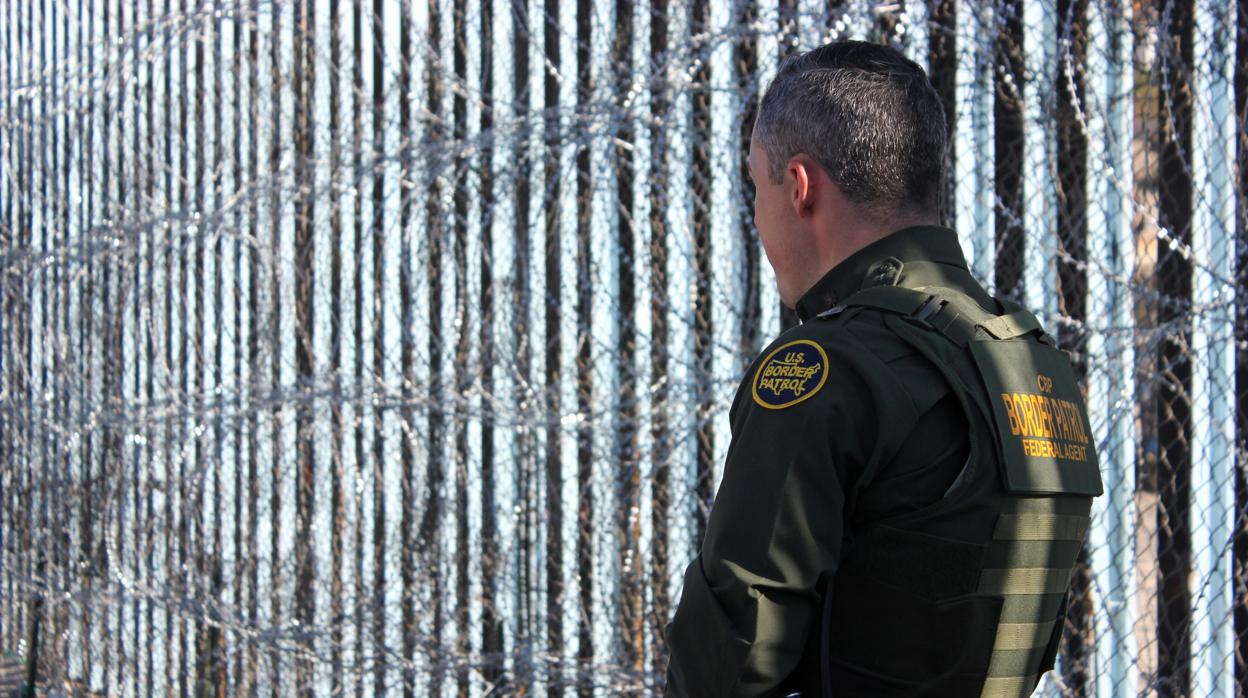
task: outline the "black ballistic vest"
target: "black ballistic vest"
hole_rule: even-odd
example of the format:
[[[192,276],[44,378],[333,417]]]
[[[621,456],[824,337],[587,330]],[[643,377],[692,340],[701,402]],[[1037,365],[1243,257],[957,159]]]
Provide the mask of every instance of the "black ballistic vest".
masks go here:
[[[1103,491],[1083,396],[1067,355],[1054,347],[1030,312],[998,299],[1005,313],[991,316],[968,297],[948,289],[877,286],[860,291],[818,317],[825,322],[843,322],[867,307],[883,312],[885,324],[940,369],[962,404],[970,425],[970,454],[965,467],[942,499],[924,508],[854,529],[855,543],[839,569],[823,605],[819,650],[821,687],[801,695],[864,696],[1029,697],[1043,673],[1053,668],[1062,629],[1069,580],[1087,530],[1092,499]]]

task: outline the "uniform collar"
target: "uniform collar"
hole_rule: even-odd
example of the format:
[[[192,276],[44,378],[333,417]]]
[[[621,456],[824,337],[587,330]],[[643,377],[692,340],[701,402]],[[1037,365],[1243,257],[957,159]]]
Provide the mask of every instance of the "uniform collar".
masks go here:
[[[967,263],[955,231],[941,226],[913,226],[890,234],[860,249],[833,268],[811,287],[796,303],[795,312],[802,322],[835,305],[862,288],[883,283],[911,286],[947,281],[940,272],[940,264],[955,276],[970,277]],[[908,262],[923,262],[923,267],[905,268]]]

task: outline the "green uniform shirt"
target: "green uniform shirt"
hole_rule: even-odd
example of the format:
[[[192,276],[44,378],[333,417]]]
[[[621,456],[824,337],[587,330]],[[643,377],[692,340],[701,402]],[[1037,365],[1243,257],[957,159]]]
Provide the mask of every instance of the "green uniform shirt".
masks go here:
[[[887,274],[903,287],[936,285],[962,292],[989,309],[993,300],[970,274],[954,230],[929,226],[904,229],[867,246],[834,268],[799,300],[795,309],[804,323],[783,333],[751,364],[730,410],[732,437],[722,478],[700,552],[686,571],[681,599],[667,633],[670,655],[666,696],[781,696],[795,686],[794,677],[815,667],[821,598],[854,542],[853,532],[862,524],[921,507],[941,498],[961,470],[969,450],[966,417],[938,368],[888,329],[878,313],[862,313],[841,324],[808,320]],[[892,256],[900,265],[880,262]]]

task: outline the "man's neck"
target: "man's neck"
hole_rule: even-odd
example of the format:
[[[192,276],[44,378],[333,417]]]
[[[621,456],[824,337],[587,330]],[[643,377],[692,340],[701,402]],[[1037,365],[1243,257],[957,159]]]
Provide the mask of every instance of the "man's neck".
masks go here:
[[[862,217],[848,223],[828,232],[822,239],[827,244],[817,255],[818,263],[814,265],[807,277],[803,294],[830,271],[857,252],[867,246],[895,232],[909,227],[925,225],[939,225],[926,216],[899,216],[880,221]]]

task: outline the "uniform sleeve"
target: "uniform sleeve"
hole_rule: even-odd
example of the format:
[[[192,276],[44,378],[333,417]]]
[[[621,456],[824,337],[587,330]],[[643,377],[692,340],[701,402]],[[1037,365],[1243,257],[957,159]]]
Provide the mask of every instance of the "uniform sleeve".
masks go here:
[[[722,481],[712,509],[702,549],[686,570],[682,595],[667,632],[670,654],[666,695],[674,697],[778,696],[778,689],[799,663],[813,624],[818,622],[820,593],[835,572],[841,548],[845,494],[845,448],[859,451],[872,436],[836,404],[858,402],[858,408],[871,412],[848,386],[828,386],[824,389],[843,392],[778,410],[763,409],[748,398],[740,401]],[[837,420],[843,428],[831,433]]]

